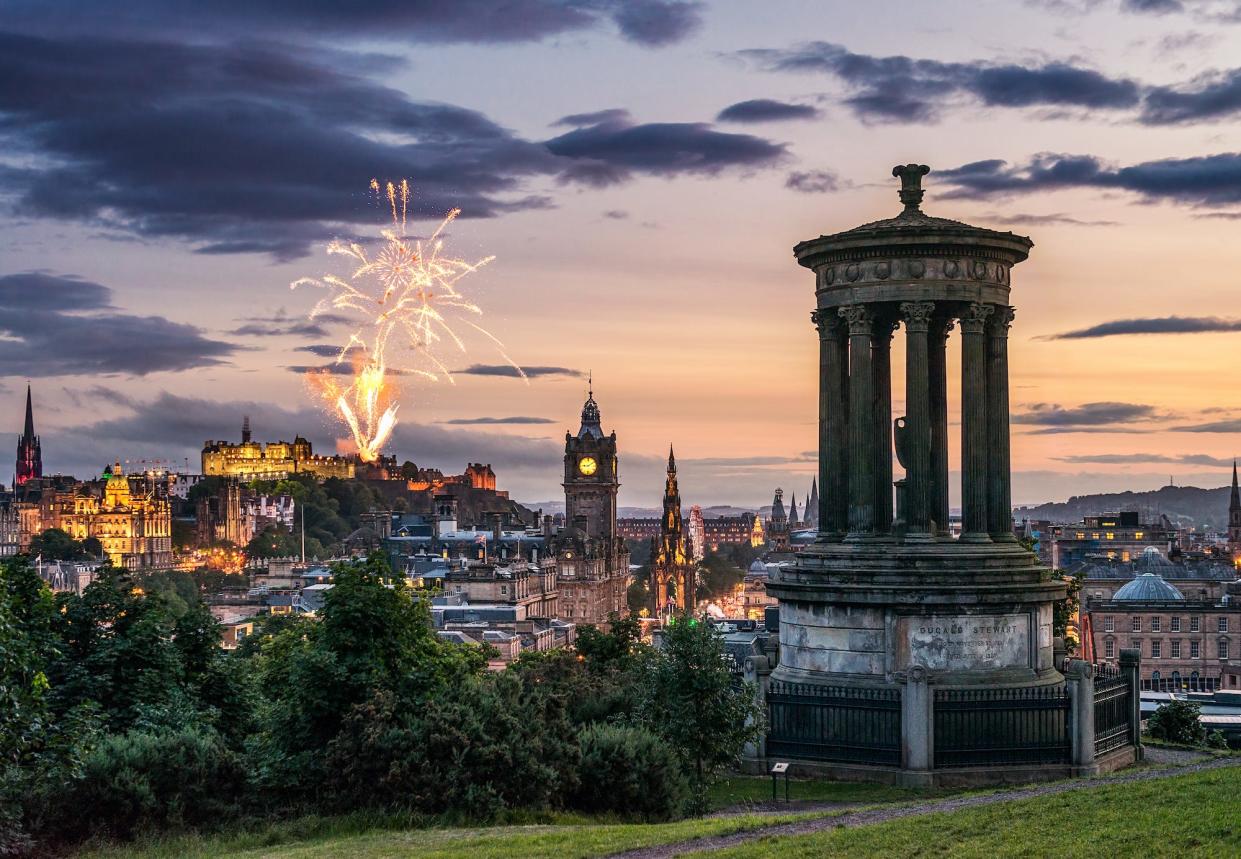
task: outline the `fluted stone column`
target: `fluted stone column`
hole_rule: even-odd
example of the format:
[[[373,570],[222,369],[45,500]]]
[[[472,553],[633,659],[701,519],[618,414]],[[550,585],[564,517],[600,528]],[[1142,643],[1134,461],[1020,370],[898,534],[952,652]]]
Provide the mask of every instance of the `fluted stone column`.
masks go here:
[[[848,530],[848,342],[846,326],[833,310],[817,310],[810,315],[820,335],[819,465],[820,507],[818,513],[819,529],[818,542],[840,542]]]
[[[896,324],[890,317],[876,318],[873,328],[872,339],[873,404],[872,409],[875,438],[874,455],[875,531],[880,534],[891,534],[893,523],[893,455],[891,389],[891,343]]]
[[[847,323],[849,335],[849,416],[848,439],[848,540],[867,539],[875,533],[874,488],[875,441],[873,416],[872,315],[867,306],[858,304],[838,308],[839,315]]]
[[[971,303],[959,318],[962,332],[962,491],[963,513],[962,542],[990,542],[987,508],[988,492],[987,351],[987,322],[994,309],[991,305]]]
[[[937,316],[932,318],[928,335],[928,365],[931,432],[930,470],[931,474],[930,513],[938,537],[946,537],[950,535],[948,438],[947,429],[947,376],[946,347],[948,336],[954,324],[952,318]]]
[[[1016,542],[1012,529],[1008,364],[1007,346],[1008,334],[1016,309],[1008,306],[997,306],[988,326],[987,416],[988,426],[988,530],[993,541]]]
[[[908,457],[907,468],[905,505],[906,541],[929,541],[933,539],[931,528],[931,416],[928,336],[931,316],[936,306],[931,302],[904,302],[899,306],[906,326],[906,449],[903,454]]]

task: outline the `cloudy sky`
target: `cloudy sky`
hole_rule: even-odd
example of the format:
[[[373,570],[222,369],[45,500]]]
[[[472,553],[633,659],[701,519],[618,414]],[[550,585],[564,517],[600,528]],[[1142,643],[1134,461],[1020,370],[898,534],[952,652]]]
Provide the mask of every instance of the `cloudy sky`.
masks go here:
[[[370,178],[412,181],[412,233],[429,231],[448,208],[464,210],[446,238],[453,254],[497,259],[462,284],[530,381],[517,378],[483,337],[467,337],[468,353],[447,355],[455,385],[406,379],[394,453],[422,464],[456,471],[469,459],[489,460],[517,499],[556,498],[563,431],[575,427],[590,370],[606,424],[620,437],[624,504],[657,505],[666,446],[676,445],[687,502],[764,504],[777,484],[802,496],[814,469],[817,339],[809,320],[814,283],[791,259],[795,242],[898,212],[890,166],[914,160],[929,164],[927,212],[1032,235],[1036,249],[1014,275],[1013,377],[1015,501],[1057,500],[1085,492],[1186,483],[1220,486],[1241,443],[1241,137],[1241,3],[1209,0],[1038,0],[1000,2],[573,0],[339,3],[143,0],[112,4],[0,0],[0,414],[15,437],[27,379],[34,385],[46,469],[87,474],[113,458],[195,461],[204,438],[235,438],[247,413],[260,439],[305,434],[329,450],[342,431],[313,405],[303,379],[349,332],[339,319],[307,319],[317,296],[288,286],[297,277],[346,271],[324,252],[330,238],[375,237],[387,214],[368,192]]]

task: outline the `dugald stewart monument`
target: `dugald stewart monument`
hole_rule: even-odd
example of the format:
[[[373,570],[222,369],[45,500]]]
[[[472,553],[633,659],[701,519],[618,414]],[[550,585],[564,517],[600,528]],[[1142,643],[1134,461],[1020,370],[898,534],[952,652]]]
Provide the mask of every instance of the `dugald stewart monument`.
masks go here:
[[[814,272],[816,307],[811,317],[819,336],[819,528],[816,541],[797,553],[795,564],[773,575],[767,590],[779,599],[779,656],[767,689],[770,723],[765,754],[851,777],[869,777],[917,784],[1014,780],[1067,775],[1074,770],[1072,696],[1053,656],[1053,605],[1067,590],[1014,536],[1011,519],[1008,336],[1015,312],[1010,303],[1013,268],[1029,256],[1031,239],[928,215],[922,212],[924,164],[893,167],[904,209],[894,217],[802,242],[793,249],[798,263]],[[949,495],[947,350],[956,340],[961,350],[961,490],[963,518],[960,537],[949,536]],[[898,328],[905,338],[905,415],[893,419],[890,344]],[[1093,744],[1080,752],[1078,763],[1093,770]],[[893,447],[906,476],[894,482]]]

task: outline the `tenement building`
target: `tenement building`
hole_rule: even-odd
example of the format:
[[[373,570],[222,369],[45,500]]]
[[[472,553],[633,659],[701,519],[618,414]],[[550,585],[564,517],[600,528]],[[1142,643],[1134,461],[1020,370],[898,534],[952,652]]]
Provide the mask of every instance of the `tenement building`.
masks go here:
[[[1111,757],[1094,761],[1095,741],[1071,741],[1065,680],[1053,659],[1053,606],[1067,591],[1014,536],[1011,516],[1008,343],[1012,268],[1026,259],[1033,244],[1028,238],[927,215],[920,209],[926,165],[894,167],[904,208],[898,216],[797,244],[796,261],[814,273],[817,307],[811,317],[819,335],[819,524],[814,542],[798,549],[794,564],[773,570],[766,591],[779,600],[779,655],[769,680],[766,758],[798,761],[798,766],[913,785],[1059,777],[1130,761],[1136,753],[1132,732],[1124,734]],[[954,329],[959,330],[960,380],[962,535],[952,539],[949,520],[949,399],[947,348]],[[905,416],[893,416],[891,344],[896,330],[903,329]],[[1032,701],[1059,714],[1023,735],[1016,727],[1035,725]],[[893,449],[905,475],[896,481]]]
[[[212,476],[228,476],[246,480],[278,480],[295,473],[310,473],[321,479],[333,477],[351,479],[355,477],[356,461],[349,457],[315,455],[309,441],[297,435],[292,443],[279,441],[264,443],[252,441],[249,418],[243,420],[242,439],[239,444],[215,440],[205,441],[201,456],[202,474]]]
[[[555,566],[560,616],[577,624],[608,625],[609,616],[625,614],[627,606],[629,552],[617,531],[617,495],[620,488],[616,433],[603,433],[600,411],[591,389],[583,408],[578,432],[566,432],[563,487],[565,492],[566,525],[546,540],[547,551],[540,559],[540,565]]]

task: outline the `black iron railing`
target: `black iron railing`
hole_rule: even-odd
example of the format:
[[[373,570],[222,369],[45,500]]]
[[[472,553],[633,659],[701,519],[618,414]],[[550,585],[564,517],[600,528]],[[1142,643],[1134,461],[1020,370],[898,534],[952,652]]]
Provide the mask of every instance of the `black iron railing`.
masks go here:
[[[899,688],[882,689],[858,687],[822,686],[773,681],[767,695],[769,724],[767,743],[767,756],[894,766],[901,765],[901,697]]]
[[[934,763],[936,768],[945,768],[1003,764],[1013,765],[1067,763],[1071,754],[1068,731],[1070,700],[1063,685],[1014,689],[936,690],[934,694]]]
[[[1131,732],[1131,721],[1133,717],[1132,691],[1129,677],[1115,667],[1097,665],[1095,669],[1094,698],[1095,758],[1130,744]]]

